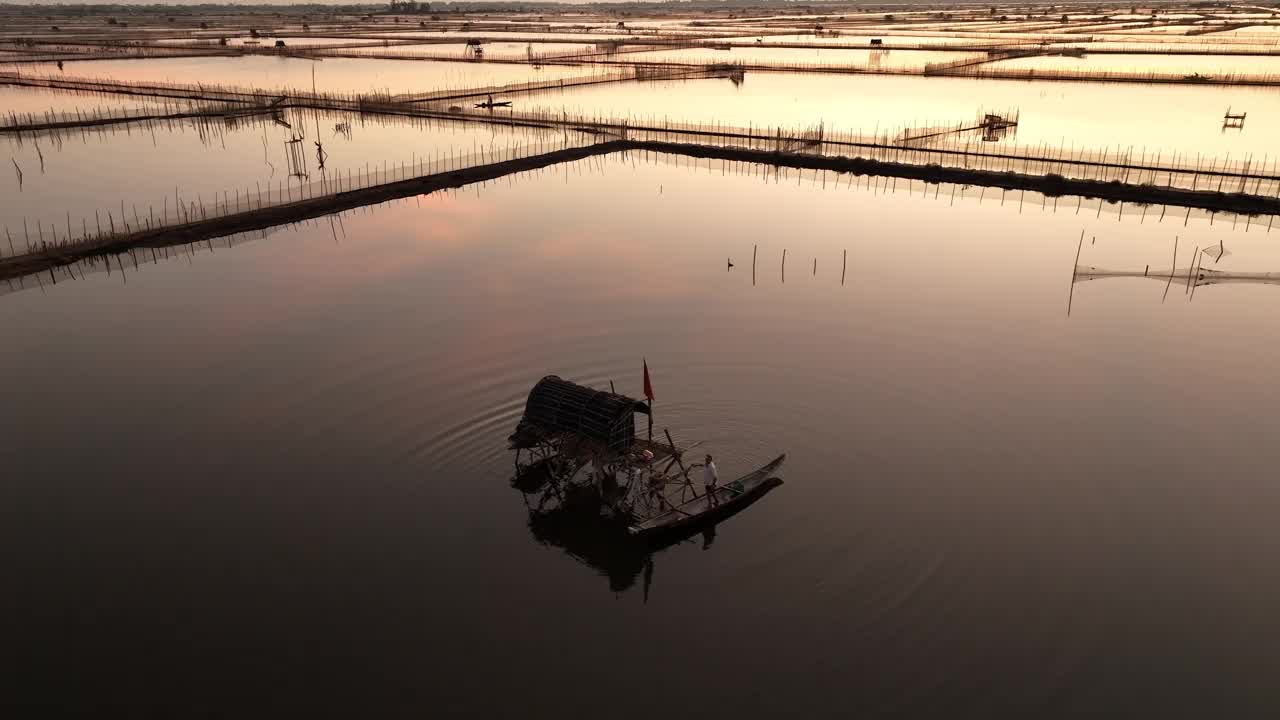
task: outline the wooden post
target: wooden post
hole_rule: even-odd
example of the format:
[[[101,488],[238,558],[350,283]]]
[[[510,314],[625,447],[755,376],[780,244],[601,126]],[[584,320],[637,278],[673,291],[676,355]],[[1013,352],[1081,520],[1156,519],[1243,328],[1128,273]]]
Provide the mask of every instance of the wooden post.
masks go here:
[[[1194,299],[1194,295],[1197,287],[1198,287],[1199,273],[1202,263],[1202,255],[1197,255],[1194,260],[1193,265],[1193,270],[1195,274],[1195,281],[1191,283],[1190,295],[1188,299],[1189,302]]]
[[[1074,288],[1076,281],[1078,270],[1078,263],[1082,247],[1083,239],[1085,231],[1082,230],[1078,243],[1077,253],[1073,265],[1073,270],[1069,292],[1069,296],[1067,312],[1067,316],[1070,316],[1073,302]]]
[[[1175,235],[1175,243],[1173,251],[1173,263],[1164,294],[1162,297],[1162,302],[1166,298],[1176,270],[1176,261],[1177,253],[1178,237]]]
[[[1199,247],[1195,246],[1193,253],[1191,264],[1189,268],[1187,282],[1183,293],[1186,294],[1192,289],[1192,274],[1195,268],[1194,267],[1199,256]]]

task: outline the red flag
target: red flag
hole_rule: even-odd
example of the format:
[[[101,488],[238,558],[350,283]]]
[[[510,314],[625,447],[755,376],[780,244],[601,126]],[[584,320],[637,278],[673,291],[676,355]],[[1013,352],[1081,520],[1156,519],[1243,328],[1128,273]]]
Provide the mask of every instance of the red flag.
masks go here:
[[[644,360],[643,379],[644,396],[651,402],[654,400],[654,395],[647,365],[647,360]]]

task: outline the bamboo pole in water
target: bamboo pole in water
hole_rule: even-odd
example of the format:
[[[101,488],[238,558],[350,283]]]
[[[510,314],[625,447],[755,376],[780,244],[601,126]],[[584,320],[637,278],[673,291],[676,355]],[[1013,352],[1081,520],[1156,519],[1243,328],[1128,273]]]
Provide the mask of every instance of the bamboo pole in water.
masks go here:
[[[1162,302],[1166,298],[1174,276],[1176,268],[1176,263],[1178,242],[1178,238],[1176,235],[1173,250],[1173,260],[1168,281],[1162,298]]]

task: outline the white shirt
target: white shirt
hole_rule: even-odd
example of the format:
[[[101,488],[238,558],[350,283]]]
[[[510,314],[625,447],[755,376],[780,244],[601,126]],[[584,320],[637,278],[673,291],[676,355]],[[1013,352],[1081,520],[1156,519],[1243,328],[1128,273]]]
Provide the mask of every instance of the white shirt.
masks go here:
[[[718,481],[718,473],[714,461],[712,461],[707,463],[704,469],[704,485],[715,485]]]

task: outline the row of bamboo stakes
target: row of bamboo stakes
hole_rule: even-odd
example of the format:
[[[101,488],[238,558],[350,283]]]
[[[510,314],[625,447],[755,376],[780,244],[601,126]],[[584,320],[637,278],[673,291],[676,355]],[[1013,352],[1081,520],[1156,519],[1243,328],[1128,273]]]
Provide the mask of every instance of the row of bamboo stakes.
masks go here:
[[[105,226],[102,213],[95,212],[95,226],[99,231],[99,239],[109,239],[114,232],[133,232],[164,227],[169,216],[167,199],[160,213],[149,207],[147,217],[142,219],[137,208],[133,206],[134,224],[130,225],[124,203],[120,205],[120,226],[116,225],[114,212],[107,212]],[[370,187],[414,176],[431,165],[425,161],[415,166],[403,165],[395,169],[386,164],[380,169],[375,167],[367,168],[363,182],[343,184],[340,177],[331,181],[330,191],[339,192],[351,187]],[[213,218],[201,198],[194,201],[182,197],[181,190],[174,188],[174,221],[183,223]],[[66,240],[73,235],[69,213],[66,217],[66,235],[59,239],[56,226],[50,225],[49,241],[45,239],[43,223],[37,223],[35,240],[27,243],[43,253],[75,246]],[[315,199],[321,196],[307,190],[322,182],[299,188],[296,192],[291,186],[283,184],[277,190],[276,203]],[[263,204],[260,194],[256,197],[246,192],[243,197],[237,192],[234,198],[235,212],[257,210],[272,206]],[[857,186],[875,187],[875,192],[896,193],[898,179],[866,176],[865,183],[858,181]],[[735,171],[743,175],[762,176],[756,168],[747,169],[752,163],[720,161],[722,175],[732,165]],[[922,186],[921,196],[938,199],[941,185],[907,180],[908,187]],[[828,186],[828,172],[813,171],[812,183],[820,183],[824,189]],[[772,175],[783,176],[788,173],[782,168],[774,168],[762,175],[766,180]],[[471,167],[462,157],[446,162],[445,168],[452,162],[459,168]],[[6,227],[5,235],[11,251],[17,253],[12,235]],[[1021,214],[1025,198],[1025,191],[1019,191],[1018,210]],[[233,200],[231,195],[224,194],[223,205],[231,209]],[[954,205],[957,186],[951,186],[950,204]],[[483,152],[470,158],[495,159]],[[842,176],[836,174],[832,187],[838,188]],[[1048,210],[1048,197],[1041,200],[1041,210]],[[1080,214],[1083,198],[1078,198],[1075,214]],[[701,162],[695,159],[688,162],[691,167],[702,167]],[[1105,202],[1098,200],[1097,215],[1101,215]],[[24,222],[24,238],[31,238],[28,225]],[[1148,208],[1144,205],[1140,222],[1145,222]],[[755,280],[756,255],[753,251],[753,284]],[[81,219],[81,230],[87,233],[87,220]],[[1117,219],[1124,219],[1124,209],[1121,203]],[[1000,206],[1004,205],[1007,192],[1001,191]],[[782,269],[784,283],[786,252],[784,248]],[[648,151],[642,151],[645,157],[662,157]],[[535,153],[548,150],[550,146],[545,145],[535,149]],[[712,170],[713,160],[707,159],[705,169]],[[1184,225],[1189,221],[1191,209],[1187,207]],[[985,187],[977,199],[981,203],[986,195]],[[798,181],[806,178],[803,170],[797,173]],[[849,176],[847,186],[853,188],[855,179]],[[672,161],[679,167],[681,159],[675,155]],[[1209,226],[1213,224],[1214,214],[1208,213]],[[1054,198],[1053,212],[1058,210],[1058,199]],[[1247,231],[1253,218],[1245,217]],[[1158,218],[1162,223],[1166,212],[1162,210]],[[270,187],[266,194],[270,202],[272,192]],[[842,284],[846,266],[842,264]],[[1269,232],[1272,226],[1270,221],[1265,229]]]
[[[930,43],[918,41],[880,46],[884,49],[960,52],[989,51],[1003,45],[1013,47],[1046,42],[1056,51],[1078,50],[1096,53],[1188,54],[1205,55],[1280,55],[1280,40],[1272,39],[1270,43],[1210,44],[1181,43],[1178,48],[1170,48],[1171,41],[1110,43],[1102,37],[1089,37],[1085,43],[1063,34],[1023,35],[988,33],[991,45],[976,43]],[[211,56],[280,53],[280,49],[237,46],[218,46],[157,44],[139,40],[127,45],[109,42],[49,45],[44,57],[9,58],[10,62],[48,62],[71,59],[89,60],[124,56],[137,57]],[[437,36],[432,38],[381,38],[382,47],[367,45],[322,44],[285,48],[286,54],[305,57],[360,57],[399,60],[459,61],[457,53],[406,52],[392,49],[462,42],[471,39],[489,42],[574,42],[560,38]],[[950,74],[981,78],[1082,80],[1140,82],[1185,82],[1184,72],[1144,72],[1139,70],[1069,69],[1048,70],[988,68],[981,72],[960,68]],[[748,64],[749,69],[800,72],[850,72],[884,74],[925,74],[927,68],[916,66],[890,68],[874,63],[788,63],[755,61]],[[522,53],[500,56],[492,54],[471,61],[528,63],[569,62],[624,62],[616,60],[600,60],[598,49],[572,52]],[[870,44],[801,42],[754,44],[752,34],[761,37],[777,33],[737,33],[726,36],[732,46],[746,49],[757,47],[828,49],[869,49]],[[727,39],[725,34],[708,32],[695,34],[642,37],[644,43],[682,48],[719,46]],[[1219,84],[1277,85],[1276,73],[1241,73],[1209,71],[1202,74]],[[335,40],[372,37],[365,28],[354,32],[335,31],[322,34]],[[867,35],[891,35],[892,31],[866,30]],[[585,40],[599,40],[597,32],[582,33]],[[633,42],[632,35],[622,41]]]
[[[318,184],[300,183],[296,195],[291,183],[279,182],[274,189],[269,184],[264,194],[259,182],[255,192],[236,190],[234,207],[229,192],[224,191],[221,203],[215,196],[208,205],[201,196],[191,203],[181,202],[180,191],[175,191],[173,223],[190,223],[193,218],[206,219],[324,195],[403,179],[407,177],[459,169],[475,162],[483,164],[497,157],[507,159],[516,157],[529,148],[516,145],[509,148],[494,148],[468,156],[450,156],[432,163],[421,162],[415,156],[409,165],[401,164],[394,178],[385,164],[380,174],[367,166],[363,172],[323,178]],[[45,239],[43,222],[37,222],[34,239],[24,219],[23,252],[18,252],[11,230],[5,229],[11,255],[40,252],[86,242],[98,242],[118,234],[171,225],[167,197],[158,217],[153,205],[144,219],[135,208],[131,224],[121,202],[120,226],[116,225],[113,210],[107,210],[105,227],[98,212],[91,234],[86,218],[82,219],[80,236],[75,236],[68,216],[64,235],[60,239],[56,227],[51,229],[51,241]],[[821,126],[804,131],[765,135],[752,132],[730,132],[718,125],[713,132],[702,127],[693,132],[668,128],[639,131],[648,137],[659,136],[668,139],[674,134],[700,134],[699,141],[740,146],[745,138],[749,146],[770,149],[792,148],[797,139],[807,141],[803,148],[841,142],[839,134],[831,133]],[[1198,169],[1191,179],[1191,189],[1198,189],[1199,175],[1204,174],[1208,179],[1210,190],[1222,191],[1227,180],[1240,180],[1242,190],[1252,181],[1256,194],[1265,180],[1270,188],[1280,192],[1273,162],[1263,162],[1265,174],[1249,175],[1250,162],[1245,163],[1243,172],[1232,173],[1218,169],[1215,159],[1210,167]],[[930,159],[932,153],[954,151],[882,146],[867,154],[874,158],[897,162],[914,158]],[[979,152],[976,163],[962,153],[966,167],[1003,170],[1014,169],[1014,159],[1024,163],[1024,158],[996,157],[994,166]],[[1104,150],[1103,160],[1084,166],[1089,170],[1100,170],[1114,166],[1124,170],[1117,180],[1128,183],[1133,151],[1129,150],[1116,162],[1108,164]],[[1138,164],[1136,182],[1141,182],[1145,168]],[[533,153],[542,152],[549,144],[533,145]],[[1050,171],[1056,166],[1048,159],[1041,171]],[[23,173],[19,165],[13,161],[21,185]],[[568,134],[555,147],[568,146]],[[636,133],[624,127],[621,136]]]
[[[118,209],[95,210],[92,225],[85,216],[74,226],[69,210],[65,215],[63,227],[42,221],[31,223],[23,218],[21,236],[6,226],[4,232],[9,258],[106,243],[119,236],[177,226],[320,198],[424,176],[452,172],[476,166],[514,160],[568,147],[572,144],[567,137],[558,141],[477,148],[470,153],[446,151],[420,157],[415,153],[409,162],[394,164],[384,161],[380,167],[367,162],[363,169],[325,172],[318,181],[295,183],[292,177],[264,185],[256,180],[253,188],[225,190],[210,197],[185,192],[175,185],[172,197],[166,196],[160,206],[147,205],[144,213],[136,203],[128,205],[121,199]]]
[[[156,262],[158,258],[183,257],[195,258],[197,250],[215,251],[214,237],[167,246],[133,248],[108,255],[86,256],[72,264],[49,268],[43,271],[55,285],[62,278],[76,279],[76,270],[82,275],[88,270],[110,269],[113,259],[123,277],[125,270],[121,257],[129,257],[136,271],[139,267],[139,257]],[[765,173],[754,163],[666,156],[648,151],[627,153],[631,157],[644,157],[652,161],[698,168],[711,172],[718,168],[719,172],[760,178],[768,182],[777,182],[788,174],[785,168],[769,168]],[[846,189],[865,189],[880,194],[898,193],[898,178],[871,176],[828,179],[829,173],[814,171],[809,175],[802,171],[795,174],[800,181],[808,180],[813,186],[825,189],[839,189],[841,180],[847,180]],[[346,214],[376,212],[378,206],[406,203],[412,200],[421,205],[421,198],[405,198],[338,213],[325,220],[314,219],[288,223],[285,227],[318,226],[327,221],[337,243],[339,228],[343,239],[347,236],[342,218]],[[974,199],[971,191],[952,186],[948,198],[940,198],[940,184],[921,181],[903,181],[911,197],[954,204],[957,191]],[[218,247],[228,247],[268,236],[266,229],[216,238]],[[602,173],[606,170],[598,157],[569,163],[573,167],[586,167]],[[571,167],[541,169],[521,172],[517,175],[569,174]],[[17,276],[6,281],[9,291],[24,288],[28,282]],[[759,246],[753,244],[752,283],[756,284]],[[846,282],[848,253],[846,248],[842,251],[841,286]],[[1040,210],[1058,212],[1058,202],[1055,197],[1051,208],[1046,197],[1041,199]],[[785,283],[786,261],[789,248],[784,248],[780,276]],[[1025,192],[1019,192],[1018,213],[1022,214]],[[1097,216],[1101,215],[1105,202],[1100,200],[1097,205]],[[818,260],[815,256],[811,272],[816,276]],[[456,194],[462,189],[444,190],[444,194]],[[44,287],[36,273],[30,279]],[[1207,213],[1209,224],[1213,224],[1214,214]],[[1005,193],[1001,192],[999,204],[1003,207]],[[1122,206],[1116,220],[1124,219]],[[982,203],[985,192],[975,198]],[[1245,217],[1246,232],[1251,219]],[[1158,220],[1163,221],[1166,214],[1162,211]],[[1191,210],[1187,208],[1186,218],[1190,218]],[[511,185],[515,177],[505,179]],[[1081,214],[1079,204],[1074,214]],[[178,248],[177,253],[171,253],[171,248]],[[1141,218],[1145,222],[1145,206]]]
[[[752,266],[752,287],[756,286],[757,282],[757,266],[759,245],[753,245]],[[780,274],[781,282],[785,285],[786,279],[786,265],[788,248],[784,247],[782,251],[780,265]],[[847,248],[842,250],[842,257],[841,274],[840,283],[842,287],[845,283],[847,274],[847,265],[848,253]],[[817,257],[813,257],[812,276],[816,278],[818,261]],[[734,267],[730,259],[728,266],[730,270]]]
[[[873,159],[900,162],[915,157],[919,162],[982,169],[1017,170],[1091,179],[1143,182],[1164,186],[1271,195],[1280,194],[1280,165],[1272,157],[1218,158],[1133,147],[1078,148],[1064,140],[1056,148],[1046,142],[1030,146],[976,141],[905,146],[896,140],[902,133],[889,130],[837,131],[820,124],[817,136],[812,128],[803,130],[682,121],[653,117],[646,118],[569,115],[566,111],[545,110],[499,113],[460,108],[449,113],[438,107],[411,107],[397,96],[383,94],[279,92],[249,90],[227,86],[184,85],[173,83],[125,83],[88,79],[24,78],[24,82],[67,90],[83,89],[90,92],[153,93],[159,96],[222,103],[240,102],[263,106],[280,97],[293,107],[412,116],[565,129],[577,128],[623,136],[638,134],[667,139],[682,136],[714,141],[728,139],[756,148],[772,145],[775,150],[794,140],[819,140],[828,149],[857,153]],[[1211,184],[1201,187],[1201,177]]]

